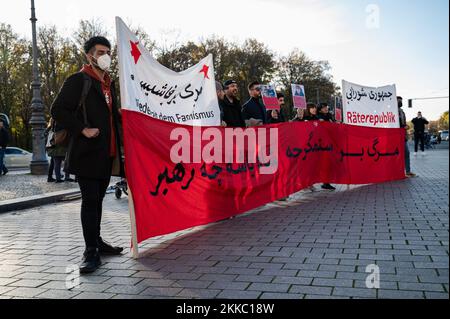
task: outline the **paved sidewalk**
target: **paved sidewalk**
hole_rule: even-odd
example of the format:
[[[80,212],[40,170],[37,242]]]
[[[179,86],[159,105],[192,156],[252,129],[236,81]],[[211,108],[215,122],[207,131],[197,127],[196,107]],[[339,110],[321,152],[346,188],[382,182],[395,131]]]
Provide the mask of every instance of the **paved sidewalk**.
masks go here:
[[[58,184],[54,183],[47,183],[47,176],[34,176],[26,171],[21,171],[15,172],[13,171],[5,176],[0,176],[0,206],[3,201],[26,197],[31,196],[42,195],[53,192],[68,190],[78,189],[78,183],[71,183],[67,182]]]
[[[79,262],[83,249],[83,243],[79,218],[79,201],[46,206],[14,213],[0,214],[0,298],[285,298],[304,299],[315,298],[448,298],[449,281],[448,202],[449,168],[449,155],[447,150],[429,151],[427,157],[412,157],[414,170],[421,174],[419,178],[386,184],[355,187],[340,186],[335,193],[324,192],[295,194],[289,202],[272,204],[238,218],[150,240],[140,249],[148,249],[146,257],[136,261],[132,259],[128,249],[123,257],[103,259],[103,266],[94,275],[83,277],[78,288],[66,290],[66,267]],[[112,194],[106,198],[103,228],[103,238],[129,248],[129,222],[126,199],[116,200]],[[380,267],[381,289],[366,289],[366,266],[374,264]]]

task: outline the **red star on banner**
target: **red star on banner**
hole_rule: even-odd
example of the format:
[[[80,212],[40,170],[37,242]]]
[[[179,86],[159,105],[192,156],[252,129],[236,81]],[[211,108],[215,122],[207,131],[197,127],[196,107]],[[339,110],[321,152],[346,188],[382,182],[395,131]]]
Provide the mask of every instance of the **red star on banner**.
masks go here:
[[[205,65],[204,65],[202,69],[199,73],[204,73],[204,77],[208,79],[209,79],[208,73],[209,69],[209,66]]]
[[[135,63],[136,65],[138,61],[141,56],[141,53],[138,47],[139,42],[134,43],[133,41],[130,41],[131,45],[131,54],[134,58]]]

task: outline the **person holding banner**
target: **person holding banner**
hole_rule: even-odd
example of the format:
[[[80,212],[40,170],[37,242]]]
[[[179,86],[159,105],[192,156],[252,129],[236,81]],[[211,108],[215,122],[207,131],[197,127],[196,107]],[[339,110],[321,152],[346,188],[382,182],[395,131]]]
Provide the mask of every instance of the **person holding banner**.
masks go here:
[[[294,122],[301,122],[306,120],[304,120],[305,116],[305,109],[297,108],[296,110],[296,114],[294,118],[291,120]]]
[[[332,122],[334,123],[332,114],[329,111],[329,107],[327,103],[321,103],[319,107],[318,118],[323,121]]]
[[[266,107],[260,102],[261,96],[261,87],[259,82],[255,81],[249,84],[248,88],[250,99],[243,105],[242,110],[243,117],[248,127],[252,127],[257,126],[268,124],[267,113]]]
[[[100,255],[120,255],[124,248],[114,247],[103,240],[100,235],[102,212],[102,204],[114,169],[114,175],[124,176],[121,158],[119,132],[119,116],[114,85],[108,73],[111,62],[111,44],[105,37],[93,37],[84,44],[84,51],[89,64],[84,66],[82,70],[68,78],[61,89],[52,106],[51,112],[54,119],[69,131],[70,139],[66,160],[67,164],[67,174],[73,174],[77,175],[82,197],[81,210],[81,221],[86,248],[83,257],[83,261],[80,267],[80,273],[84,274],[96,271],[101,264]]]
[[[318,112],[316,104],[312,103],[307,103],[307,107],[305,116],[304,117],[304,121],[318,121],[319,119],[318,115],[317,114]]]
[[[278,91],[277,96],[277,97],[279,105],[279,110],[272,110],[267,112],[268,123],[270,124],[274,124],[286,122],[287,117],[286,117],[284,113],[285,101],[285,97],[283,93],[279,92]]]
[[[318,117],[320,121],[334,122],[331,114],[329,111],[329,107],[327,103],[320,103],[319,108]],[[322,189],[327,190],[333,191],[337,189],[329,183],[324,183],[321,187]]]
[[[238,98],[238,86],[236,81],[232,80],[227,80],[224,84],[225,95],[223,101],[223,111],[224,115],[223,120],[226,123],[227,127],[238,127],[245,128],[245,123],[241,111],[241,106],[240,102]]]

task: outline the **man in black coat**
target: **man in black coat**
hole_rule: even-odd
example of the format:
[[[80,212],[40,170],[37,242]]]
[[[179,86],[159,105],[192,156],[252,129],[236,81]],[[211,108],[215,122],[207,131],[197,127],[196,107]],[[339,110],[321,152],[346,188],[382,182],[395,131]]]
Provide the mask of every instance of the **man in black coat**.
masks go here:
[[[123,166],[121,162],[119,130],[119,116],[114,85],[107,72],[111,63],[111,44],[105,37],[93,37],[85,43],[84,49],[89,64],[84,66],[81,72],[74,74],[67,79],[53,104],[51,112],[53,117],[60,125],[68,130],[71,136],[66,159],[66,172],[77,176],[82,196],[81,213],[82,226],[86,247],[83,257],[83,262],[80,268],[80,273],[93,273],[101,264],[100,255],[120,255],[124,248],[113,247],[101,239],[100,230],[102,214],[102,203],[109,185],[113,169],[123,176]],[[83,88],[88,86],[89,90],[84,103],[85,107],[80,106]]]
[[[226,123],[227,127],[238,127],[245,128],[245,123],[241,111],[241,106],[240,102],[238,98],[238,92],[239,94],[237,82],[233,80],[229,80],[224,83],[225,94],[224,98],[222,102],[223,114],[223,121]]]
[[[261,87],[259,82],[255,81],[250,83],[248,87],[250,98],[243,106],[242,109],[243,118],[249,126],[256,126],[261,125],[268,124],[267,113],[266,107],[264,105],[260,100],[261,98]]]
[[[429,122],[423,117],[421,112],[418,112],[418,116],[412,120],[412,122],[414,126],[414,130],[415,150],[415,155],[417,155],[419,146],[419,142],[422,154],[425,154],[425,129]]]

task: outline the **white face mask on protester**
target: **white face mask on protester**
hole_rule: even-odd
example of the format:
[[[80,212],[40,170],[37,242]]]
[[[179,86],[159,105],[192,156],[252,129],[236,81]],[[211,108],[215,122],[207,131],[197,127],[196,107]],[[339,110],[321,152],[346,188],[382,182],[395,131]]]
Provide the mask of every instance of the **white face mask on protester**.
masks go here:
[[[96,61],[97,66],[104,71],[108,71],[110,68],[112,62],[111,57],[107,54],[103,54],[105,55],[100,56]]]

